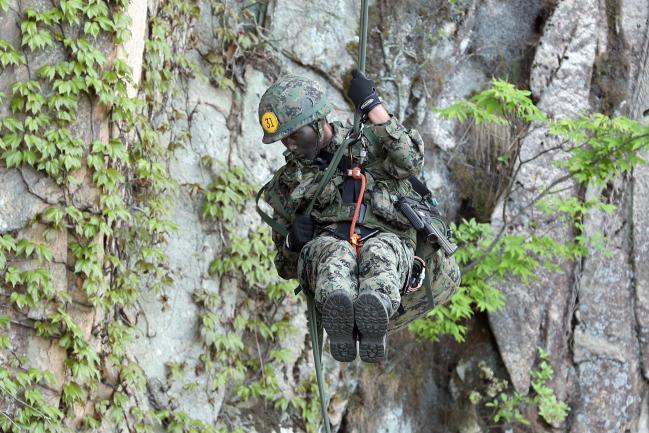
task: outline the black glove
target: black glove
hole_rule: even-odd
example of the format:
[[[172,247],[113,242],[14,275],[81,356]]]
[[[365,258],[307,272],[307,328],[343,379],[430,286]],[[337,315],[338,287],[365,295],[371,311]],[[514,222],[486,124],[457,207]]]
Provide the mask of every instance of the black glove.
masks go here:
[[[314,221],[312,217],[307,215],[297,215],[295,218],[289,230],[286,240],[286,247],[291,251],[297,252],[301,250],[303,246],[311,240],[314,236]]]
[[[352,78],[348,92],[348,95],[355,105],[365,116],[375,107],[381,103],[381,101],[376,92],[374,81],[368,78],[358,69],[354,69],[352,72]]]

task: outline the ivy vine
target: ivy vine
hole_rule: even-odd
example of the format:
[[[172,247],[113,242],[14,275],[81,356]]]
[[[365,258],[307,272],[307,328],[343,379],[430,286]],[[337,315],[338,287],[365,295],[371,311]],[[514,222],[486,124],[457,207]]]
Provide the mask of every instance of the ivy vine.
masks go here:
[[[133,390],[145,391],[141,368],[126,356],[125,348],[132,336],[132,329],[120,320],[119,310],[136,302],[138,293],[145,288],[159,289],[171,282],[161,247],[174,227],[168,216],[170,194],[173,188],[164,165],[152,112],[139,99],[128,97],[127,88],[133,84],[129,65],[109,52],[129,38],[130,19],[126,16],[127,1],[64,0],[48,9],[11,9],[20,19],[20,43],[0,39],[0,65],[3,71],[27,71],[28,77],[10,85],[10,94],[0,93],[0,102],[8,102],[9,114],[0,121],[0,161],[9,169],[33,169],[52,179],[62,189],[62,199],[34,218],[33,227],[43,227],[41,238],[24,238],[21,232],[0,235],[0,275],[7,298],[14,310],[8,315],[0,315],[0,325],[7,333],[10,326],[30,327],[37,336],[51,340],[66,354],[64,383],[57,383],[53,372],[30,367],[30,360],[17,355],[7,335],[0,336],[0,348],[12,362],[0,368],[0,389],[3,399],[11,403],[0,419],[0,430],[10,432],[59,432],[98,428],[104,420],[127,424]],[[104,319],[99,334],[89,334],[75,316],[73,303],[87,303]],[[53,266],[62,266],[75,277],[68,291],[54,288]],[[150,90],[174,78],[170,76],[145,78],[144,94],[153,101],[162,97]],[[67,245],[68,263],[55,263],[51,246],[59,241]],[[81,123],[79,116],[82,104],[99,116],[106,112],[106,120],[91,118],[89,124]],[[104,120],[117,132],[111,139],[95,129]],[[80,187],[90,190],[84,204],[79,204]],[[45,51],[50,51],[57,63],[43,63]],[[149,49],[146,55],[149,62],[162,56]],[[6,14],[12,6],[3,0],[0,9]],[[90,141],[81,131],[90,128]],[[60,397],[51,395],[54,389],[61,389]],[[111,382],[111,376],[110,371],[116,371],[116,381]]]

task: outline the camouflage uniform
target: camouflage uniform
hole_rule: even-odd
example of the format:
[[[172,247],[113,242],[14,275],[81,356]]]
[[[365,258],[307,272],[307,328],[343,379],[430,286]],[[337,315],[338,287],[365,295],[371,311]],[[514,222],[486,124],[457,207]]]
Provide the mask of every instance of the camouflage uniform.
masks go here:
[[[446,300],[459,283],[459,272],[454,261],[440,253],[422,232],[417,233],[395,204],[400,199],[413,200],[424,207],[416,213],[433,221],[429,191],[409,177],[419,175],[423,165],[424,145],[418,133],[406,129],[383,110],[373,111],[381,102],[376,92],[375,83],[358,70],[354,70],[347,94],[360,112],[376,120],[389,119],[380,125],[365,125],[357,139],[347,141],[351,129],[338,122],[326,124],[326,116],[331,110],[324,93],[314,81],[298,76],[287,76],[272,85],[262,96],[259,106],[259,120],[263,130],[265,144],[281,140],[286,148],[286,163],[260,192],[275,211],[272,218],[258,207],[259,214],[273,229],[273,239],[277,248],[275,263],[279,274],[285,278],[299,278],[303,288],[312,292],[329,340],[331,355],[338,361],[351,363],[359,355],[364,362],[379,362],[385,358],[388,330],[403,327],[409,321],[433,308],[432,302]],[[415,244],[417,248],[417,284],[410,286],[410,274],[413,267]],[[438,230],[443,234],[446,226],[440,219]],[[353,243],[349,240],[352,225],[355,229]],[[402,301],[400,295],[407,287],[407,295]],[[414,192],[412,185],[417,185],[421,196]],[[328,124],[334,137],[324,137],[330,132]],[[442,243],[448,253],[452,248]]]
[[[366,290],[373,290],[389,296],[393,313],[400,304],[400,291],[406,283],[412,265],[416,235],[414,230],[392,203],[391,196],[409,194],[412,190],[407,178],[420,173],[423,163],[423,144],[416,131],[408,131],[393,118],[385,124],[365,126],[376,139],[368,144],[366,161],[362,164],[367,180],[366,192],[364,202],[368,208],[362,230],[379,230],[380,232],[366,240],[358,255],[349,242],[334,235],[338,228],[351,220],[354,204],[342,202],[339,187],[347,177],[340,171],[330,180],[316,201],[312,215],[318,224],[316,237],[304,247],[300,253],[286,249],[284,236],[274,230],[273,239],[277,248],[275,263],[279,274],[285,278],[299,278],[302,285],[315,293],[316,303],[320,309],[328,293],[337,289],[344,289],[354,297]],[[274,208],[274,219],[287,227],[294,216],[302,213],[313,197],[327,164],[316,161],[299,161],[287,153],[287,163],[279,169],[266,190],[265,200]],[[334,154],[350,130],[338,122],[333,122],[334,137],[324,153]],[[360,154],[361,149],[357,146],[351,149],[355,157]]]
[[[392,233],[381,232],[366,241],[357,255],[356,251],[347,240],[342,240],[325,232],[306,245],[301,251],[298,266],[298,278],[306,287],[315,288],[315,297],[316,305],[321,308],[328,294],[340,289],[346,290],[355,299],[358,294],[366,290],[372,290],[384,294],[390,299],[393,311],[398,308],[400,301],[400,290],[404,285],[412,265],[413,251],[410,245]]]

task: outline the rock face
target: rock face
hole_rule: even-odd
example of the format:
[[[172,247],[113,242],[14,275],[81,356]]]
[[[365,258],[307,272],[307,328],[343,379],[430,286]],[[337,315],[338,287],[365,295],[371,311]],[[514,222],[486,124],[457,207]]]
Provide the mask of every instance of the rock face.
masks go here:
[[[590,80],[596,55],[597,16],[593,16],[592,11],[596,6],[596,1],[588,2],[561,2],[547,22],[535,56],[529,85],[538,101],[538,106],[550,115],[560,118],[591,112],[589,104]],[[543,338],[555,339],[561,354],[567,350],[567,341],[560,342],[565,328],[571,319],[565,315],[572,298],[572,269],[566,269],[560,272],[551,272],[526,286],[519,283],[506,284],[502,288],[508,299],[508,306],[503,312],[490,315],[490,322],[512,381],[517,390],[526,393],[530,384],[530,371],[535,361],[538,346],[541,342],[542,329],[546,329]],[[509,219],[517,217],[523,227],[531,221],[531,214],[519,214],[544,187],[564,175],[564,171],[552,165],[552,161],[565,158],[566,154],[560,151],[548,152],[539,159],[538,164],[526,164],[521,167],[516,189],[512,192],[511,201],[504,217]],[[547,149],[555,147],[559,140],[548,137],[543,129],[532,126],[531,131],[523,141],[520,150],[522,160],[527,160]],[[545,226],[557,238],[570,236],[570,228],[551,222]],[[491,217],[496,224],[502,224],[502,202]],[[571,52],[569,56],[557,57],[556,53]],[[576,194],[576,189],[563,193],[567,196]]]
[[[335,431],[346,433],[447,432],[476,433],[498,431],[601,433],[649,432],[649,239],[649,168],[645,164],[604,190],[567,185],[563,195],[604,196],[618,207],[612,215],[592,213],[584,221],[586,233],[604,232],[607,254],[595,252],[576,263],[563,263],[559,272],[542,272],[531,284],[509,281],[501,286],[508,303],[502,312],[474,316],[464,345],[447,338],[435,344],[418,340],[407,330],[390,336],[388,361],[379,365],[335,363],[325,349],[324,363],[330,396],[329,413]],[[219,336],[241,337],[245,349],[256,353],[253,365],[259,380],[266,379],[262,364],[269,359],[257,337],[235,326],[238,320],[286,320],[295,331],[278,337],[277,344],[290,350],[283,361],[275,363],[278,394],[295,399],[299,390],[314,404],[313,369],[303,298],[291,296],[267,305],[257,300],[264,295],[246,287],[240,276],[215,277],[208,271],[213,260],[228,255],[224,234],[218,224],[201,217],[206,189],[228,167],[242,167],[250,183],[261,186],[283,162],[281,144],[263,145],[257,117],[258,99],[280,73],[301,73],[321,82],[334,106],[333,118],[346,121],[353,114],[342,93],[346,74],[356,63],[360,1],[276,0],[257,10],[257,20],[265,26],[261,46],[249,59],[231,51],[234,88],[218,87],[210,78],[209,55],[224,3],[242,14],[241,3],[198,2],[202,11],[184,52],[202,73],[183,77],[165,109],[175,120],[163,137],[168,148],[167,168],[178,186],[171,218],[180,228],[169,240],[166,251],[174,282],[167,292],[141,294],[140,311],[125,312],[138,334],[128,353],[143,368],[148,392],[135,398],[145,407],[176,410],[206,424],[240,427],[249,432],[310,432],[303,418],[315,407],[249,403],[230,385],[212,386],[215,376],[228,368],[242,368],[235,360],[215,358],[216,369],[206,374],[204,317],[212,313]],[[454,123],[440,120],[431,107],[445,107],[482,89],[492,77],[505,78],[531,90],[538,106],[555,119],[600,111],[641,119],[649,106],[649,4],[644,0],[436,0],[432,2],[377,0],[371,4],[367,69],[389,109],[409,127],[418,128],[426,142],[426,166],[422,175],[451,219],[481,215],[497,228],[516,217],[519,234],[530,230],[531,216],[523,211],[534,195],[565,173],[551,163],[567,155],[553,150],[521,168],[509,201],[477,206],[475,177],[461,178],[458,167],[466,165],[474,140]],[[516,391],[526,395],[530,387],[530,372],[538,362],[538,347],[547,351],[555,373],[550,385],[572,408],[564,424],[551,427],[529,410],[532,426],[494,427],[492,411],[469,400],[472,391],[489,386],[483,362],[494,377],[507,379]],[[0,168],[0,233],[15,232],[22,236],[36,236],[28,224],[46,208],[62,199],[58,187],[33,171]],[[59,378],[65,376],[65,353],[34,336],[33,330],[20,328],[13,335],[19,353],[31,356],[35,366],[49,366]],[[533,124],[521,138],[520,151],[523,160],[558,144],[543,129]],[[67,238],[53,240],[57,257],[53,266],[57,290],[65,290]],[[133,2],[134,35],[146,34],[144,14],[158,15],[159,1]],[[87,334],[102,320],[80,298],[69,306]],[[246,238],[262,223],[251,208],[237,216],[237,234]],[[550,219],[536,222],[555,237],[573,237],[572,228]],[[134,41],[125,54],[137,76],[141,66],[142,41]],[[4,38],[21,43],[12,11],[0,24]],[[96,200],[91,191],[81,188],[74,199],[90,209]],[[30,71],[0,74],[0,91],[10,84]],[[90,121],[81,115],[80,135],[89,135]],[[47,398],[60,399],[61,389],[49,389]],[[201,297],[214,296],[213,305]]]
[[[0,232],[5,232],[15,230],[23,227],[29,223],[31,219],[45,209],[48,206],[41,199],[30,191],[28,185],[21,175],[20,170],[9,170],[2,168],[0,170],[0,180],[3,186],[3,190],[0,194]]]

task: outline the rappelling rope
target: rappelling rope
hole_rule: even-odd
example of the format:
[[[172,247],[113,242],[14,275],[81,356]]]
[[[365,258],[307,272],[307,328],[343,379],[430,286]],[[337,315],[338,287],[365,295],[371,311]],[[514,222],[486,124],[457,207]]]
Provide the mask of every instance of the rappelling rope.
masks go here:
[[[306,292],[307,296],[308,316],[309,332],[311,336],[316,372],[317,381],[320,398],[321,410],[326,433],[330,433],[330,427],[328,415],[328,402],[324,385],[321,359],[322,353],[322,325],[318,318],[317,310],[315,307],[315,302],[312,296]]]
[[[363,73],[365,72],[366,51],[367,45],[368,19],[368,0],[361,0],[361,18],[360,29],[361,31],[359,45],[358,69]],[[361,112],[357,108],[354,115],[354,135],[358,135],[360,130],[361,118]]]
[[[324,387],[324,383],[321,354],[322,354],[322,325],[318,317],[318,312],[315,306],[315,302],[312,294],[305,290],[307,300],[309,327],[313,349],[314,360],[316,371],[316,375],[320,397],[322,417],[325,433],[331,433],[328,412],[328,398]],[[360,131],[361,117],[360,111],[356,109],[354,117],[354,126],[352,139],[343,143],[332,160],[318,188],[318,191],[308,207],[306,215],[310,215],[316,199],[323,190],[325,185],[331,177],[341,158],[345,147],[358,137]],[[368,14],[368,0],[361,0],[360,46],[358,62],[359,70],[364,73],[365,69],[366,50],[367,46]],[[362,183],[362,189],[358,200],[350,230],[350,241],[352,235],[359,212],[365,186],[365,178],[360,171],[360,167],[356,167]]]

